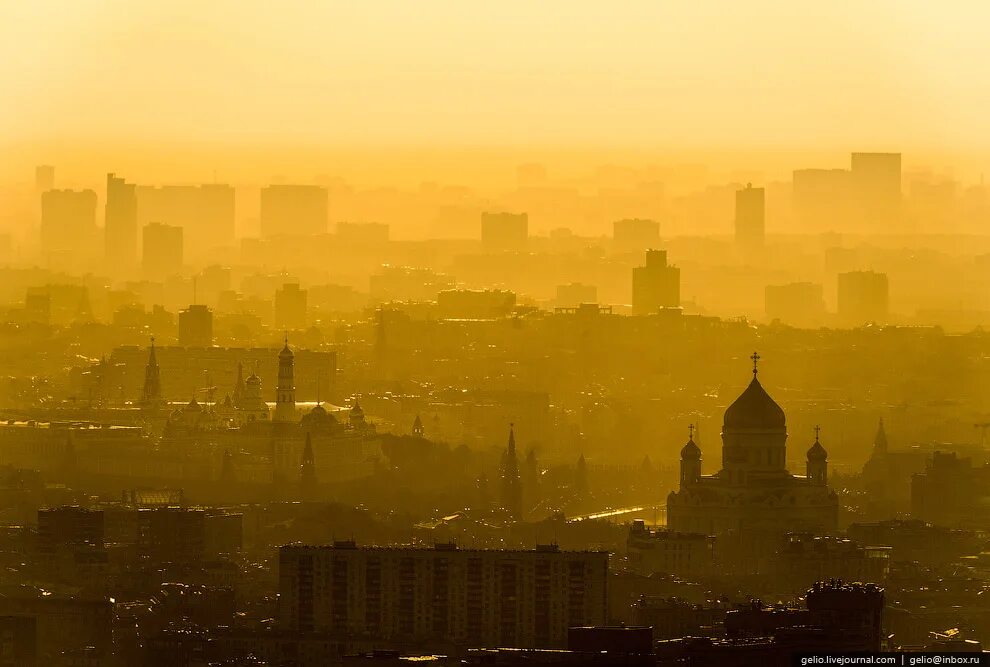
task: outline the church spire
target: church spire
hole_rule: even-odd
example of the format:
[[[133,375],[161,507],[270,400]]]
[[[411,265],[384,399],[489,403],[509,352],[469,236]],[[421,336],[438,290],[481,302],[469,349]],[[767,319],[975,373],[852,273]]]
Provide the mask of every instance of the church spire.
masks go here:
[[[888,445],[883,418],[880,418],[874,440],[874,453],[879,454],[886,454]]]
[[[514,428],[511,423],[507,447],[503,455],[501,472],[502,480],[502,506],[512,520],[519,521],[522,517],[522,502],[521,487],[514,432]]]
[[[145,371],[145,378],[142,392],[141,405],[148,408],[159,407],[164,403],[162,396],[160,380],[160,370],[157,360],[154,335],[151,340],[148,360]]]

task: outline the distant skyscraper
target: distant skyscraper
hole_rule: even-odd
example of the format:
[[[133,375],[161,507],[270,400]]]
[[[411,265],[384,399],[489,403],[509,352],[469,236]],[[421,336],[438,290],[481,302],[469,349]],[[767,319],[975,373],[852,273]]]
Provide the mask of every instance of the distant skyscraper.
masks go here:
[[[840,273],[837,277],[837,304],[838,316],[842,323],[852,325],[859,325],[871,322],[884,322],[889,315],[889,293],[888,278],[886,274],[872,271],[856,271],[847,273]]]
[[[67,260],[89,260],[97,239],[96,213],[97,203],[97,194],[92,190],[75,191],[69,190],[49,190],[41,194],[42,217],[41,222],[41,247],[46,259],[64,266]]]
[[[298,283],[290,283],[284,285],[275,292],[274,306],[276,326],[283,329],[302,329],[306,327],[307,321],[307,298],[308,294],[306,290],[301,290]]]
[[[288,345],[287,338],[278,358],[278,375],[276,393],[276,405],[273,420],[279,422],[296,422],[295,388],[294,383],[294,356]]]
[[[751,184],[747,184],[746,188],[737,191],[735,199],[735,238],[737,245],[745,249],[751,249],[763,247],[765,240],[765,192],[763,188],[753,188]]]
[[[142,254],[142,267],[146,276],[160,279],[180,273],[183,265],[183,228],[159,223],[153,223],[143,227]]]
[[[632,311],[634,315],[652,314],[664,307],[680,307],[680,269],[667,264],[667,251],[651,249],[646,252],[646,266],[634,267],[632,275]]]
[[[852,193],[860,230],[879,231],[898,231],[901,221],[901,153],[851,153],[851,179]]]
[[[631,218],[613,222],[613,241],[619,250],[640,251],[656,246],[660,239],[660,225],[655,220]]]
[[[524,213],[517,214],[507,213],[486,213],[482,213],[481,228],[482,245],[486,251],[519,251],[525,249],[528,242],[528,214]]]
[[[260,220],[262,236],[295,235],[303,236],[327,233],[328,219],[328,192],[324,187],[301,185],[271,185],[260,190]]]
[[[213,315],[211,310],[205,305],[194,304],[179,312],[178,321],[178,331],[179,345],[186,347],[210,347],[213,342]]]
[[[130,184],[110,173],[107,177],[107,190],[105,210],[105,255],[107,262],[107,268],[119,272],[126,271],[136,265],[138,237],[137,214],[137,202],[134,184]]]

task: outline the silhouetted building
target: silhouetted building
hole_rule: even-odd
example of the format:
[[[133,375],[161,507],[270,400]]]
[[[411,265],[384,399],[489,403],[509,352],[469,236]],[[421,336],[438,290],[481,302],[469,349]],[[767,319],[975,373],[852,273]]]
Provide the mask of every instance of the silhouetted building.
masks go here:
[[[990,526],[990,510],[988,506],[986,489],[990,486],[990,464],[974,466],[971,458],[958,456],[957,452],[945,452],[935,451],[923,474],[918,472],[912,476],[911,497],[911,513],[914,518],[946,526],[984,529]]]
[[[304,329],[307,324],[307,315],[308,291],[300,289],[299,283],[287,283],[275,292],[274,306],[276,327],[284,329]]]
[[[358,547],[352,542],[338,542],[331,546],[283,546],[279,554],[278,626],[286,630],[330,636],[364,636],[389,644],[493,646],[565,648],[569,627],[604,624],[606,618],[607,552],[569,552],[550,546],[524,551],[459,549],[453,544],[437,544],[433,549],[402,547]]]
[[[481,214],[481,233],[482,245],[486,251],[520,251],[526,248],[528,241],[528,214],[524,213],[517,214],[507,213],[486,213]]]
[[[684,576],[711,574],[714,565],[714,539],[711,535],[696,533],[683,533],[660,528],[654,529],[648,528],[642,519],[635,519],[627,538],[627,554],[630,568],[645,575],[657,573],[669,573]]]
[[[510,425],[508,444],[502,456],[500,473],[501,477],[501,505],[512,521],[518,521],[522,519],[522,491],[515,439],[514,428]]]
[[[141,553],[155,562],[168,562],[185,563],[201,561],[206,553],[206,513],[202,510],[171,507],[150,509],[142,509],[138,511],[139,548]]]
[[[160,371],[157,360],[154,338],[152,337],[148,360],[145,371],[145,376],[140,404],[143,408],[157,408],[164,407],[167,403],[163,396],[160,377]]]
[[[851,183],[853,199],[857,208],[859,231],[897,231],[901,221],[901,153],[851,153]]]
[[[889,293],[888,278],[886,274],[872,271],[856,271],[837,275],[837,310],[840,321],[845,324],[858,325],[874,322],[884,322],[889,314]]]
[[[825,307],[822,285],[806,282],[781,285],[768,285],[765,289],[765,311],[767,318],[773,320],[778,319],[785,323],[797,326],[812,326],[820,324],[825,315]]]
[[[781,535],[791,531],[831,532],[837,529],[838,503],[837,495],[828,488],[826,475],[827,455],[817,438],[807,454],[809,476],[793,476],[786,468],[786,422],[783,410],[765,391],[757,378],[758,355],[754,354],[753,379],[747,388],[725,411],[722,432],[722,469],[711,475],[701,475],[701,451],[690,439],[681,452],[681,487],[667,496],[668,525],[673,531],[718,534],[734,532],[745,538],[767,533]]]
[[[284,346],[279,354],[278,379],[276,390],[276,405],[273,420],[277,422],[297,422],[295,395],[294,370],[294,356],[288,345],[286,337]]]
[[[633,218],[613,221],[613,241],[618,250],[641,251],[657,246],[660,239],[660,226],[657,221],[645,219]]]
[[[598,304],[598,299],[597,288],[593,285],[588,285],[581,283],[571,283],[566,285],[558,285],[556,291],[555,306],[560,307],[577,307],[583,304]]]
[[[667,263],[667,251],[651,249],[646,252],[646,266],[632,268],[632,314],[637,315],[654,314],[661,308],[675,308],[680,306],[680,269]]]
[[[261,190],[260,220],[262,236],[296,235],[304,236],[327,233],[328,220],[328,192],[324,187],[301,185],[269,185]]]
[[[38,510],[38,552],[49,554],[64,548],[77,548],[81,547],[100,548],[104,547],[104,515],[103,511],[70,506]]]
[[[111,173],[107,175],[107,187],[104,228],[105,234],[105,256],[109,267],[121,273],[136,265],[138,240],[137,203],[135,186]]]
[[[41,194],[41,241],[42,251],[48,261],[59,267],[79,265],[78,260],[90,260],[92,252],[95,248],[97,236],[96,216],[97,196],[93,190],[74,191],[70,190],[48,190]]]
[[[735,213],[734,226],[736,243],[740,248],[749,250],[763,247],[765,240],[765,192],[763,188],[753,188],[751,184],[747,184],[746,188],[737,191],[735,197]]]
[[[155,222],[143,227],[142,252],[142,268],[147,276],[160,279],[180,273],[183,265],[183,227],[167,225]]]
[[[207,347],[213,345],[213,313],[206,305],[194,304],[179,312],[178,321],[178,335],[179,345],[185,347]]]
[[[443,290],[436,295],[439,316],[448,319],[492,319],[507,316],[511,314],[516,303],[516,294],[510,291],[502,290]]]

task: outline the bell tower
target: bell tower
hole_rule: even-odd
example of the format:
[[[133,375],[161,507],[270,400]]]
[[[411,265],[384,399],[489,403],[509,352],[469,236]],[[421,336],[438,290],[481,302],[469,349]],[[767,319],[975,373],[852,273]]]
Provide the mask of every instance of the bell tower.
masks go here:
[[[283,348],[279,355],[278,377],[276,391],[276,404],[273,421],[282,422],[296,422],[295,390],[294,383],[294,356],[288,345],[286,336]]]

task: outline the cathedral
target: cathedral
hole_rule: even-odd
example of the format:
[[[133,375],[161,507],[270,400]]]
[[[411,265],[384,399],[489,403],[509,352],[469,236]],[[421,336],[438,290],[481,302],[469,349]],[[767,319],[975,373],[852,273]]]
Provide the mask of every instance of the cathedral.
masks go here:
[[[725,411],[722,432],[722,465],[719,471],[709,475],[702,474],[702,452],[691,436],[681,451],[679,490],[670,493],[667,503],[667,523],[671,530],[687,533],[722,534],[806,532],[831,533],[837,529],[838,498],[827,486],[827,453],[817,436],[807,452],[806,475],[793,475],[786,468],[786,423],[784,411],[769,395],[758,380],[758,355],[753,353],[753,381]]]

